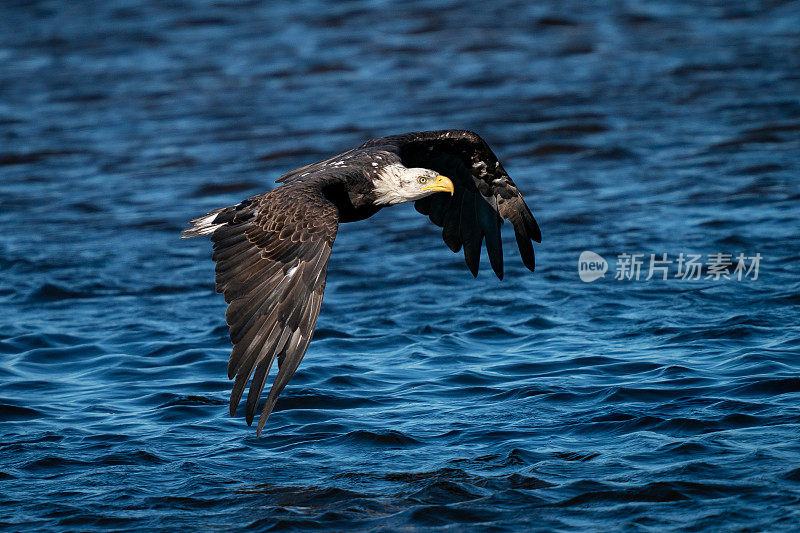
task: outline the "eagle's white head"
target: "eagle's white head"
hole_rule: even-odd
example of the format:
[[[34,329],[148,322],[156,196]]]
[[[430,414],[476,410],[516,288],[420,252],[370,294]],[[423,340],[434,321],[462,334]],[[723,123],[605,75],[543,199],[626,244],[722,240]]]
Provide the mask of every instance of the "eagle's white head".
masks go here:
[[[437,192],[448,192],[452,195],[455,189],[452,181],[434,170],[426,168],[410,168],[397,164],[392,164],[382,168],[373,182],[377,199],[375,203],[391,205],[418,200]]]
[[[453,182],[448,178],[439,174],[435,171],[423,168],[408,168],[400,164],[390,164],[381,169],[373,181],[376,194],[376,203],[390,205],[417,200],[437,192],[448,192],[452,195],[454,191]]]

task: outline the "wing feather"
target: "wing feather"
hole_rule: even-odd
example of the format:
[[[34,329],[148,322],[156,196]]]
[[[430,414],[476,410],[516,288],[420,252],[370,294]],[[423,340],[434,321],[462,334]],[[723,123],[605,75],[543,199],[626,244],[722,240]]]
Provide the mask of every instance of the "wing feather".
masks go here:
[[[257,365],[251,381],[251,385],[246,404],[246,419],[249,426],[252,422],[257,406],[258,399],[260,397],[264,387],[268,373],[274,359],[274,354],[269,357],[262,359]]]
[[[273,361],[279,359],[279,370],[263,409],[258,430],[259,434],[280,393],[293,375],[308,347],[322,302],[328,261],[338,226],[338,211],[311,182],[297,180],[245,201],[236,206],[216,210],[193,221],[195,226],[184,233],[185,237],[209,234],[214,245],[213,259],[216,263],[216,290],[224,294],[228,306],[226,317],[233,346],[228,365],[228,377],[234,380],[230,400],[230,410],[233,415],[250,381],[245,411],[248,424],[252,423]]]
[[[432,222],[438,226],[443,226],[444,221],[447,210],[446,209],[446,203],[441,201],[432,201],[430,208],[428,213]],[[432,200],[439,197],[427,197]]]
[[[477,206],[475,205],[476,195],[474,192],[467,190],[463,195],[460,220],[460,235],[464,250],[465,261],[473,276],[477,277],[478,272],[483,234],[481,226],[477,221]]]
[[[492,268],[499,279],[503,279],[503,263],[502,244],[500,231],[502,220],[494,209],[482,198],[478,199],[476,196],[476,212],[479,224],[485,236],[485,241],[488,254]]]
[[[541,242],[541,233],[537,223],[519,191],[485,141],[473,132],[465,130],[443,130],[437,131],[417,132],[375,139],[363,146],[396,152],[405,166],[431,168],[451,178],[457,188],[452,199],[442,194],[416,201],[417,210],[428,216],[434,224],[443,227],[442,238],[454,253],[463,248],[466,263],[473,274],[477,274],[481,240],[484,236],[487,250],[493,270],[499,278],[503,277],[502,244],[500,238],[500,228],[503,220],[509,220],[513,224],[520,254],[526,267],[533,271],[535,266],[533,247],[530,241]]]
[[[259,435],[276,403],[278,396],[286,386],[299,365],[311,339],[311,334],[315,320],[319,313],[323,295],[325,283],[324,279],[311,296],[307,314],[304,314],[304,323],[311,323],[311,329],[301,328],[296,331],[297,335],[278,356],[279,372],[271,388],[258,422],[257,433]]]
[[[448,199],[449,204],[446,211],[443,226],[442,237],[447,246],[456,254],[461,248],[462,242],[460,238],[460,226],[463,191],[454,194],[454,196]]]

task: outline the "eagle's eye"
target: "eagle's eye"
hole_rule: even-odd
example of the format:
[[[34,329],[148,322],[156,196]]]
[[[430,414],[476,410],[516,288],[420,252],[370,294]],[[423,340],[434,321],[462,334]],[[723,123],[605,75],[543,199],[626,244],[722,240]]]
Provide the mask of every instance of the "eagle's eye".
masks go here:
[[[418,179],[418,183],[421,184],[425,184],[428,180],[428,178],[424,176],[420,176]]]

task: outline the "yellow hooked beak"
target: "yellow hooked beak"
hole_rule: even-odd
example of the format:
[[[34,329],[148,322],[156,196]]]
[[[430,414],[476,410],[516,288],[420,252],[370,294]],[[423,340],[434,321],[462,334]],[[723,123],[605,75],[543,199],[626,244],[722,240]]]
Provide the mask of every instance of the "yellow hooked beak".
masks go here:
[[[448,178],[442,175],[438,175],[435,180],[434,184],[423,187],[422,190],[426,191],[441,192],[449,192],[452,196],[454,193],[454,185],[452,181]]]

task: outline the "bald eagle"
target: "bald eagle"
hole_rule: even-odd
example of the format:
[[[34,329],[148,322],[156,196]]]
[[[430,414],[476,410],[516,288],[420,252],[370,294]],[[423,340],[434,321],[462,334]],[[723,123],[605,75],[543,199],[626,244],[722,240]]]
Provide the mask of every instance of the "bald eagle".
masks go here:
[[[416,209],[441,228],[443,240],[454,253],[463,248],[466,263],[473,275],[477,276],[482,242],[484,238],[491,266],[500,280],[504,276],[500,229],[504,218],[512,223],[523,264],[533,272],[535,263],[531,240],[541,242],[540,229],[520,193],[486,142],[474,132],[460,129],[409,133],[374,139],[334,157],[290,171],[277,179],[282,185],[232,206],[216,209],[192,221],[181,237],[211,236],[217,293],[223,293],[228,306],[225,316],[233,346],[228,365],[228,377],[235,380],[230,399],[230,412],[233,417],[248,381],[250,385],[246,406],[246,421],[251,424],[273,360],[278,359],[278,371],[258,420],[258,437],[279,396],[298,367],[308,347],[320,309],[324,291],[328,261],[339,224],[366,219],[384,207],[414,200]]]

